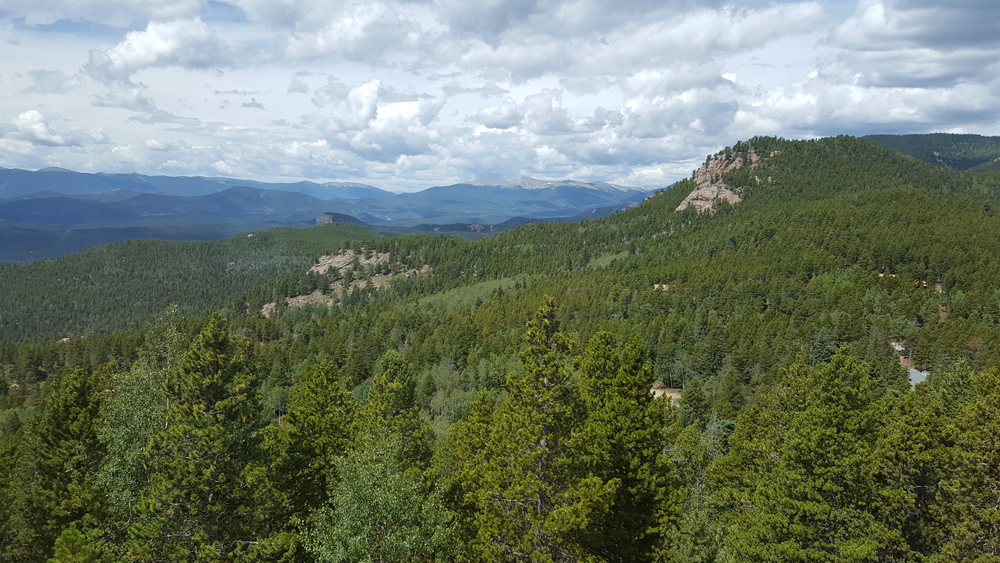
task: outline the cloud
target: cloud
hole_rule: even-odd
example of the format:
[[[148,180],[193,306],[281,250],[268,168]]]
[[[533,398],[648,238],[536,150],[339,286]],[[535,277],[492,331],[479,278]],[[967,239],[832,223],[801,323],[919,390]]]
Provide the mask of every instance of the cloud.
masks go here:
[[[196,16],[207,2],[203,0],[38,0],[34,1],[14,0],[0,0],[0,11],[6,12],[12,18],[23,19],[28,26],[44,25],[66,20],[91,22],[118,27],[126,27],[138,21],[159,20],[168,20],[178,18],[190,18]]]
[[[523,113],[517,106],[511,98],[507,98],[502,105],[489,106],[480,110],[477,115],[477,120],[483,125],[488,128],[499,129],[506,129],[520,124],[523,117]]]
[[[32,85],[25,89],[23,93],[40,94],[64,94],[81,86],[79,76],[68,76],[60,70],[40,69],[28,71],[29,77],[32,81]]]
[[[125,88],[109,92],[103,96],[91,96],[91,104],[97,107],[118,108],[127,109],[135,112],[146,113],[154,112],[157,109],[153,100],[146,95],[147,89],[142,87],[134,87],[130,88]]]
[[[147,87],[131,87],[112,91],[103,96],[91,96],[91,102],[93,106],[100,107],[124,109],[139,113],[140,115],[129,116],[128,121],[146,124],[169,123],[190,126],[200,126],[200,119],[179,116],[161,109],[156,106],[153,100],[146,95]]]
[[[79,127],[70,127],[62,131],[58,131],[49,125],[42,113],[36,110],[29,110],[22,113],[10,123],[14,126],[14,131],[10,136],[14,138],[34,144],[49,147],[80,146],[86,143],[107,143],[108,139],[99,128],[87,130]]]
[[[1000,57],[1000,3],[985,1],[937,3],[920,0],[861,0],[855,13],[835,29],[830,39],[831,43],[844,49],[838,60],[844,74],[857,77],[857,82],[865,86],[888,87],[931,87],[952,86],[964,82],[989,82],[997,78],[996,72],[986,72]]]
[[[197,16],[192,19],[178,19],[168,23],[150,22],[144,31],[130,31],[121,43],[109,49],[95,49],[90,51],[90,60],[83,67],[84,72],[101,83],[129,83],[133,74],[147,67],[178,66],[190,69],[204,69],[230,66],[233,62],[233,53],[214,32]]]
[[[0,55],[7,65],[0,88],[8,113],[0,116],[2,165],[44,165],[181,174],[227,174],[245,177],[354,179],[388,187],[413,188],[484,176],[510,178],[522,175],[667,184],[689,173],[706,155],[743,138],[769,134],[795,138],[830,134],[954,130],[1000,134],[1000,3],[984,0],[946,4],[929,0],[748,0],[738,5],[720,0],[311,0],[234,0],[223,7],[200,0],[39,0],[32,4],[0,0],[0,28],[11,40],[0,43]],[[94,127],[100,126],[118,143],[109,149]],[[92,25],[115,19],[123,30]],[[43,29],[35,23],[50,20],[57,24]]]
[[[303,81],[298,78],[293,78],[289,85],[286,92],[290,94],[295,93],[309,93],[309,86]]]

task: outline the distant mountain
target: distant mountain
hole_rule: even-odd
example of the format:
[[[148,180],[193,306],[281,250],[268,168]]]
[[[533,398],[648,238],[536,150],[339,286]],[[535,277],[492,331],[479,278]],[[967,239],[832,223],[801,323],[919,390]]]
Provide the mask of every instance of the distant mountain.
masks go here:
[[[932,133],[932,134],[884,135],[870,135],[863,138],[874,143],[927,162],[959,170],[984,171],[1000,171],[1000,136],[993,137],[971,134]]]
[[[186,177],[148,176],[137,174],[80,173],[59,168],[48,168],[36,171],[0,168],[0,200],[28,196],[42,192],[56,192],[66,195],[80,195],[123,190],[179,196],[196,196],[219,192],[237,186],[279,190],[305,194],[322,199],[344,198],[351,199],[388,197],[395,194],[365,184],[338,182],[318,183],[305,181],[292,183],[269,183],[220,177]]]
[[[517,216],[534,219],[547,219],[589,213],[596,208],[619,207],[642,200],[656,190],[648,188],[624,187],[603,183],[561,182],[536,181],[528,187],[511,183],[501,185],[480,181],[430,188],[419,192],[403,194],[376,200],[364,199],[353,202],[342,202],[342,207],[337,207],[369,224],[385,224],[414,225],[425,222],[440,223],[472,223],[497,224]]]
[[[493,186],[507,188],[539,189],[561,187],[573,187],[589,189],[595,189],[612,192],[616,191],[625,192],[630,192],[638,188],[599,182],[589,183],[572,180],[554,181],[544,180],[540,180],[528,177],[521,177],[514,180],[508,181],[504,181],[493,179],[481,179],[457,185],[486,186]]]
[[[515,217],[524,222],[543,220],[571,220],[600,217],[646,198],[653,190],[598,182],[554,181],[520,178],[512,181],[482,180],[427,189],[416,193],[395,194],[362,184],[327,183],[268,184],[223,178],[146,176],[141,175],[87,174],[52,168],[35,172],[0,168],[0,260],[30,260],[56,256],[98,244],[140,237],[152,237],[173,240],[216,239],[246,231],[278,226],[306,227],[314,225],[320,213],[331,212],[389,232],[457,232],[485,234],[502,230],[495,227]],[[489,225],[489,230],[459,227],[451,225]]]
[[[60,195],[53,197],[16,199],[0,203],[0,219],[35,225],[58,226],[136,226],[177,225],[223,221],[237,219],[264,219],[279,224],[310,222],[327,205],[324,200],[298,193],[243,187],[234,187],[220,192],[196,197],[143,193],[124,200],[110,201]]]

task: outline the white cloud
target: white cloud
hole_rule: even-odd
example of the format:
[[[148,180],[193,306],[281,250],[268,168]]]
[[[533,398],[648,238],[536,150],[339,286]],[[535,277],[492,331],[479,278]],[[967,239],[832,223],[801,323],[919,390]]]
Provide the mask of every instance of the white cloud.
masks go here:
[[[109,49],[95,49],[90,52],[90,59],[83,70],[94,79],[104,83],[128,83],[133,75],[143,68],[174,65],[192,69],[202,69],[229,66],[232,62],[232,55],[227,47],[199,16],[192,19],[178,19],[167,23],[150,22],[144,31],[130,31],[118,45]]]
[[[529,175],[665,185],[685,175],[709,153],[743,138],[764,134],[792,137],[896,131],[964,130],[1000,134],[1000,4],[984,0],[948,4],[926,0],[859,0],[847,6],[832,0],[784,1],[749,0],[738,7],[720,0],[434,0],[236,0],[226,5],[196,0],[129,2],[122,0],[40,0],[31,4],[0,0],[0,29],[10,39],[1,45],[0,167],[57,165],[84,170],[137,171],[166,174],[223,174],[268,179],[352,179],[402,190],[485,176],[505,178]],[[126,26],[118,30],[84,22]],[[49,30],[33,26],[56,22]]]
[[[23,93],[36,94],[65,94],[81,86],[81,81],[79,75],[67,76],[63,71],[55,69],[37,69],[29,72],[29,76],[32,81],[32,85],[25,89]]]
[[[61,131],[57,131],[46,121],[44,115],[36,110],[28,110],[18,115],[11,123],[16,130],[10,137],[34,144],[48,147],[81,146],[85,143],[105,143],[109,140],[100,129],[85,130],[79,127],[69,127]]]

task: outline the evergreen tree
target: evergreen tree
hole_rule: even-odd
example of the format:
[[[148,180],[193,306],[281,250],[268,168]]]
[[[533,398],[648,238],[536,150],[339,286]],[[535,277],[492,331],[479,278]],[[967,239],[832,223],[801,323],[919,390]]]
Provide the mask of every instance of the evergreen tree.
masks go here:
[[[101,550],[100,546],[95,546],[96,542],[78,529],[74,523],[65,529],[56,540],[54,546],[54,554],[52,558],[48,559],[47,563],[101,563],[114,561],[108,552]]]
[[[608,510],[620,482],[580,473],[570,446],[575,417],[579,411],[574,390],[571,385],[567,354],[573,345],[570,339],[559,331],[554,302],[549,299],[528,324],[526,335],[527,347],[520,355],[525,368],[523,374],[512,373],[508,377],[509,397],[497,410],[480,471],[479,489],[472,493],[477,512],[474,521],[476,536],[470,547],[472,559],[484,561],[522,561],[536,563],[571,561],[586,556],[586,550],[574,539],[600,514]]]
[[[580,363],[582,380],[581,393],[585,419],[574,437],[572,446],[582,470],[606,482],[619,481],[610,512],[595,515],[591,524],[580,534],[581,542],[588,551],[608,561],[649,561],[662,540],[662,533],[673,524],[679,491],[671,479],[673,468],[663,453],[666,437],[665,403],[654,399],[650,391],[655,376],[642,341],[633,337],[620,349],[616,349],[613,335],[602,331],[591,339]]]
[[[19,492],[13,500],[14,517],[4,524],[11,542],[5,548],[15,560],[42,561],[51,553],[55,540],[69,524],[74,524],[91,533],[100,527],[103,518],[104,498],[95,482],[105,451],[98,438],[110,380],[117,368],[116,364],[108,364],[91,373],[79,368],[66,374],[54,382],[53,392],[39,416],[31,421],[17,454],[21,459],[17,463],[15,490]]]
[[[778,466],[763,478],[750,498],[751,506],[738,514],[736,529],[728,540],[737,560],[769,562],[855,562],[896,559],[906,548],[898,530],[890,529],[877,519],[877,505],[880,495],[872,469],[874,439],[884,415],[880,414],[876,387],[869,375],[869,367],[842,348],[828,363],[814,370],[804,409],[793,417],[782,447]]]
[[[703,385],[700,378],[696,377],[685,385],[682,393],[681,402],[682,415],[681,419],[684,426],[695,425],[703,430],[710,414],[710,401],[704,391]]]
[[[154,561],[222,561],[235,559],[253,543],[252,508],[243,505],[250,495],[245,482],[244,470],[257,452],[257,415],[259,408],[255,390],[255,377],[248,360],[248,351],[244,342],[233,342],[227,333],[225,320],[211,319],[195,339],[178,368],[165,381],[163,391],[168,403],[165,427],[152,436],[148,449],[154,468],[149,486],[145,489],[137,508],[144,521],[133,526],[129,550],[131,559]]]
[[[938,498],[943,512],[946,534],[940,553],[932,560],[949,563],[962,561],[991,562],[1000,560],[1000,446],[1000,372],[994,369],[972,375],[969,395],[973,398],[963,405],[957,422],[958,438],[951,473],[941,484]]]

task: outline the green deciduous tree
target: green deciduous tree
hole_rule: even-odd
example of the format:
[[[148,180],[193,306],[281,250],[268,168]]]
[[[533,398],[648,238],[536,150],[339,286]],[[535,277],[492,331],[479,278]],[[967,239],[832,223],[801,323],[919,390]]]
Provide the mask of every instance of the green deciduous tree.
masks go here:
[[[440,494],[422,473],[400,463],[405,457],[399,436],[392,436],[334,461],[339,481],[331,485],[328,502],[313,515],[306,547],[319,563],[408,563],[449,561],[456,550],[453,516],[447,509]]]

